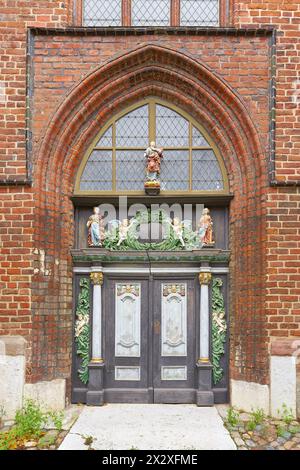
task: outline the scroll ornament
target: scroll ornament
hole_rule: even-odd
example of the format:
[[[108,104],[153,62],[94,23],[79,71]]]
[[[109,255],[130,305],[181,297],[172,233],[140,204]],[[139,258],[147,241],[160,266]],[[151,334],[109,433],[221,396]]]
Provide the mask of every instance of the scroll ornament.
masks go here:
[[[78,303],[76,311],[75,334],[76,353],[81,359],[81,363],[78,371],[78,375],[82,383],[87,384],[89,379],[89,374],[88,367],[90,356],[89,358],[90,340],[90,281],[86,278],[81,278],[79,284],[80,291],[78,297]]]
[[[215,385],[220,382],[222,378],[224,373],[223,369],[220,364],[222,356],[225,354],[225,349],[227,326],[226,320],[225,305],[222,289],[223,283],[222,279],[218,278],[213,278],[212,285],[212,355],[213,377],[213,381]]]

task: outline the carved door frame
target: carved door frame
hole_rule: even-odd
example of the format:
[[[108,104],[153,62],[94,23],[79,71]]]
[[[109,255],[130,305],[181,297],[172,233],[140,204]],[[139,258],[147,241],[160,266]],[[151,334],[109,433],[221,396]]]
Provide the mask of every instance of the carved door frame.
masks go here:
[[[75,321],[74,326],[75,332],[78,319],[78,309],[80,296],[82,292],[81,281],[85,280],[85,285],[90,283],[89,299],[90,325],[90,344],[86,366],[88,373],[88,381],[84,384],[79,378],[78,371],[82,368],[83,358],[78,356],[76,337],[74,343],[73,354],[72,402],[78,402],[99,405],[106,402],[127,402],[133,401],[142,403],[163,402],[182,403],[187,402],[200,404],[227,403],[229,397],[228,386],[229,340],[228,267],[224,264],[217,267],[211,267],[212,273],[212,281],[208,287],[210,305],[209,310],[210,324],[209,329],[211,342],[213,328],[212,321],[213,313],[212,308],[213,286],[218,279],[219,286],[215,287],[218,295],[222,294],[225,305],[227,328],[225,332],[225,354],[221,355],[220,366],[224,373],[216,385],[212,380],[212,369],[211,364],[198,364],[200,333],[200,294],[201,288],[198,269],[194,266],[180,268],[180,264],[175,267],[169,264],[152,269],[152,274],[148,267],[140,265],[141,267],[107,266],[103,268],[105,274],[93,273],[98,268],[92,267],[75,267],[74,302]],[[141,387],[136,387],[136,394],[132,393],[133,387],[129,387],[130,394],[122,398],[118,392],[117,386],[113,394],[108,391],[112,389],[106,379],[106,368],[111,366],[109,362],[106,347],[108,323],[112,323],[113,309],[107,305],[110,297],[110,305],[114,304],[115,288],[111,283],[146,283],[145,300],[141,299],[149,310],[149,324],[154,326],[148,327],[147,339],[146,358],[148,373],[153,375],[153,367],[152,358],[157,354],[157,345],[153,344],[152,328],[155,327],[155,308],[159,310],[155,304],[159,304],[160,298],[158,285],[164,282],[171,284],[176,283],[193,283],[193,287],[195,299],[194,308],[194,342],[191,365],[196,377],[194,385],[186,387],[186,391],[178,393],[181,387],[177,382],[174,387],[170,386],[167,395],[153,393],[152,375],[140,393]],[[104,280],[102,287],[102,330],[103,360],[97,363],[92,359],[93,319],[94,310],[93,299],[93,288],[90,276],[99,281]],[[208,391],[210,396],[209,403],[205,402]],[[212,359],[212,346],[210,342],[210,358]],[[210,268],[203,267],[201,272]],[[201,275],[201,280],[208,277]]]

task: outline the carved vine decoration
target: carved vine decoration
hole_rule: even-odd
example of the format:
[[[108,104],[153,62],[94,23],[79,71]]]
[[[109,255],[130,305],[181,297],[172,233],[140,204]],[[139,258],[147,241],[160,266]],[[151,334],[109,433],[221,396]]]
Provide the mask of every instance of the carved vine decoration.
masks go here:
[[[80,289],[78,297],[78,303],[76,311],[75,336],[76,350],[77,355],[81,358],[81,363],[78,371],[78,375],[82,383],[87,384],[89,377],[88,365],[90,357],[90,286],[90,281],[86,278],[81,278],[79,284]]]
[[[220,364],[221,358],[225,353],[226,334],[227,328],[225,309],[225,304],[223,295],[222,290],[223,283],[222,279],[218,278],[214,278],[212,282],[212,355],[213,377],[213,381],[215,385],[222,379],[224,371]]]

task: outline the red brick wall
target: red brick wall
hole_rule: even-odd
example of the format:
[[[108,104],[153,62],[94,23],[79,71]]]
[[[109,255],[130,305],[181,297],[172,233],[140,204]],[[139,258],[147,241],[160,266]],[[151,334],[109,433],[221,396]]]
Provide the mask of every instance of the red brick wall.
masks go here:
[[[27,337],[31,329],[31,300],[30,291],[32,276],[31,254],[33,230],[32,223],[34,206],[32,198],[31,190],[25,187],[18,189],[10,187],[0,187],[0,227],[1,249],[0,280],[0,288],[1,292],[0,301],[0,334],[9,334],[26,336]]]
[[[0,39],[1,43],[0,62],[1,89],[0,96],[0,107],[1,111],[0,126],[1,139],[0,156],[0,178],[22,179],[26,171],[25,141],[24,136],[26,109],[26,28],[33,25],[42,27],[55,27],[66,26],[70,20],[71,11],[69,6],[73,0],[60,1],[56,0],[2,0],[0,6]]]
[[[250,25],[257,27],[270,25],[277,28],[276,80],[277,84],[276,115],[276,170],[275,177],[277,181],[291,183],[300,181],[300,114],[299,110],[300,100],[300,4],[298,0],[268,1],[254,1],[235,1],[235,25],[240,26]],[[284,187],[268,189],[267,228],[267,299],[268,329],[271,337],[300,336],[300,200],[299,187]]]
[[[28,380],[49,379],[59,376],[68,377],[70,370],[72,282],[69,250],[72,245],[72,209],[69,199],[77,166],[92,133],[92,126],[89,134],[82,122],[75,133],[76,122],[69,120],[74,132],[68,131],[67,123],[62,122],[62,127],[74,137],[72,142],[65,139],[60,152],[72,155],[72,164],[61,161],[59,167],[46,159],[51,153],[41,154],[42,140],[58,107],[75,85],[90,71],[115,56],[145,42],[157,43],[182,52],[208,65],[217,77],[221,77],[241,96],[260,135],[261,164],[255,160],[235,161],[235,153],[246,153],[247,142],[222,140],[222,127],[216,126],[223,154],[228,156],[227,166],[230,171],[231,186],[236,195],[231,212],[232,284],[232,346],[231,361],[233,377],[263,382],[268,380],[268,345],[265,332],[272,336],[300,336],[300,301],[299,187],[270,187],[267,183],[268,128],[269,122],[267,95],[270,75],[268,56],[269,38],[262,36],[149,36],[105,36],[91,40],[90,36],[74,37],[70,36],[40,36],[35,39],[34,68],[34,82],[27,82],[32,96],[32,140],[34,161],[33,185],[0,186],[0,232],[1,236],[0,299],[0,334],[23,334],[29,341],[29,352],[34,358],[28,361]],[[23,181],[26,177],[26,26],[61,28],[72,23],[72,1],[55,1],[3,0],[0,7],[0,73],[1,77],[0,100],[0,181],[6,179]],[[278,29],[276,64],[277,90],[276,115],[276,180],[281,181],[299,181],[299,100],[297,94],[299,67],[299,28],[300,6],[297,0],[231,1],[235,27],[265,27],[270,25]],[[107,109],[102,108],[96,124],[101,125],[107,116]],[[238,187],[236,178],[239,171],[249,178]],[[213,120],[212,103],[206,117],[208,127]],[[193,99],[186,103],[186,110],[193,115]],[[65,176],[57,194],[57,174]],[[50,146],[58,145],[53,132],[53,140],[49,137]],[[78,108],[78,122],[85,119]],[[115,90],[121,105],[122,92]],[[131,86],[139,85],[137,76]]]
[[[31,319],[32,294],[31,290],[34,265],[33,266],[34,200],[33,192],[28,184],[16,186],[3,186],[5,180],[17,181],[21,183],[27,179],[26,156],[26,67],[27,27],[33,25],[43,27],[58,27],[65,26],[71,21],[73,0],[60,1],[56,0],[2,0],[0,4],[0,183],[0,235],[1,239],[0,252],[0,334],[17,334],[25,336],[28,342],[29,367],[30,363],[32,326]]]
[[[263,148],[268,149],[268,139],[269,121],[268,116],[269,72],[268,66],[269,54],[268,39],[264,37],[249,37],[242,36],[238,38],[230,36],[211,37],[195,36],[188,38],[184,35],[164,37],[156,35],[119,37],[86,36],[38,35],[34,42],[34,57],[33,61],[34,77],[33,118],[34,150],[39,146],[40,136],[44,135],[51,117],[69,90],[90,72],[110,60],[127,53],[138,46],[156,43],[172,49],[181,51],[204,63],[227,82],[234,90],[242,96],[245,104],[252,114],[260,133]],[[242,51],[237,54],[237,49]]]

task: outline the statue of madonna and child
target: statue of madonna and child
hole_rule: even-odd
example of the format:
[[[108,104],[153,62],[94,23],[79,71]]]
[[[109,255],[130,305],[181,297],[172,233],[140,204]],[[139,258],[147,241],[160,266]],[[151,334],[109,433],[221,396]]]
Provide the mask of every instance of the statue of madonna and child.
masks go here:
[[[145,151],[144,155],[147,160],[146,177],[144,184],[144,186],[146,193],[152,193],[158,194],[160,190],[160,179],[161,161],[163,158],[163,149],[156,147],[155,141],[151,141],[149,147]]]

